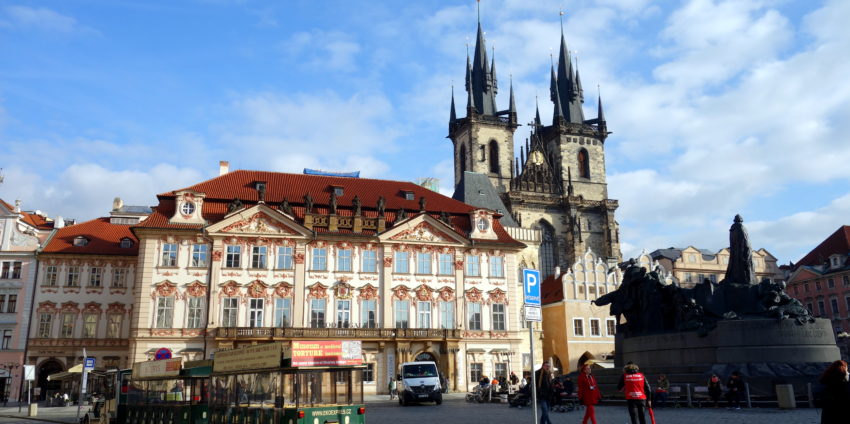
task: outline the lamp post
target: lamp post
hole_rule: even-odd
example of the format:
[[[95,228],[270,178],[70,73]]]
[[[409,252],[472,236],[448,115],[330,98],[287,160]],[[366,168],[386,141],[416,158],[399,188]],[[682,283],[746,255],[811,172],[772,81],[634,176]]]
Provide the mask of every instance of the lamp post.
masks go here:
[[[0,369],[4,370],[8,373],[7,382],[4,386],[4,390],[2,394],[0,394],[2,397],[3,406],[5,406],[8,401],[10,393],[12,382],[13,374],[13,370],[19,369],[20,364],[16,362],[9,362],[0,364]]]

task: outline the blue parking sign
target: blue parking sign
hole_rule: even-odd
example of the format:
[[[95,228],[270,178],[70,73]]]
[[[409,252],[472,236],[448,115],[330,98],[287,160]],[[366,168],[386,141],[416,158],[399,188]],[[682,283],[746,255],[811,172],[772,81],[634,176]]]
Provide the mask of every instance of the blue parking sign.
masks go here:
[[[84,368],[89,369],[93,369],[95,366],[95,358],[93,357],[89,357],[85,358]]]
[[[524,293],[524,305],[541,306],[541,301],[540,286],[541,284],[539,271],[530,269],[522,269]]]

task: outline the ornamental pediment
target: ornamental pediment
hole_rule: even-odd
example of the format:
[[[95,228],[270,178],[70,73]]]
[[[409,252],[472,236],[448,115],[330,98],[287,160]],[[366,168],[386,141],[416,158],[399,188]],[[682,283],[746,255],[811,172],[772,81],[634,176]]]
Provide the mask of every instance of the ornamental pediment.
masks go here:
[[[268,234],[291,235],[295,232],[280,224],[264,213],[257,213],[249,218],[238,221],[222,229],[221,232],[230,233]]]
[[[245,210],[231,214],[221,221],[209,227],[208,232],[213,233],[235,235],[296,236],[308,236],[311,232],[289,217],[265,205],[261,204]]]
[[[386,241],[394,241],[412,243],[462,244],[466,244],[466,240],[447,225],[427,215],[421,215],[383,234],[381,238]]]

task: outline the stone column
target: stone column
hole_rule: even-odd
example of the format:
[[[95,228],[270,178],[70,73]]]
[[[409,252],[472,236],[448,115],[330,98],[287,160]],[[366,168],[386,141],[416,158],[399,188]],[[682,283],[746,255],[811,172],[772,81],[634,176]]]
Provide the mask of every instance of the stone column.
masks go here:
[[[307,327],[308,325],[306,314],[307,314],[305,306],[306,304],[305,283],[306,271],[306,244],[300,242],[295,245],[294,254],[295,258],[294,263],[294,284],[293,314],[292,321],[294,327]]]

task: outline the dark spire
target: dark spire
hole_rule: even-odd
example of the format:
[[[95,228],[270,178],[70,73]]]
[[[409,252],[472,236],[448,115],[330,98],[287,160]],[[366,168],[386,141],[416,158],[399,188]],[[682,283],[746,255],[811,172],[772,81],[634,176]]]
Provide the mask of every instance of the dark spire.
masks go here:
[[[491,80],[491,84],[494,92],[495,93],[498,88],[496,72],[495,55],[495,46],[491,47],[492,51],[490,71]]]
[[[495,116],[497,112],[495,104],[495,97],[497,90],[494,72],[492,72],[496,63],[488,64],[484,35],[479,19],[476,43],[473,54],[471,69],[468,75],[470,80],[467,88],[470,92],[474,101],[474,105],[478,114]]]
[[[580,88],[577,83],[575,71],[572,64],[571,56],[566,44],[565,37],[562,32],[560,47],[557,77],[557,89],[564,118],[569,122],[576,123],[582,123],[584,120],[583,112],[581,107]]]
[[[475,111],[475,104],[473,95],[472,84],[472,74],[471,67],[469,64],[469,56],[467,59],[467,76],[466,74],[468,96],[467,101],[467,117],[470,117]]]
[[[536,95],[535,99],[536,111],[534,123],[536,127],[538,127],[542,126],[541,117],[540,119],[539,103]]]
[[[551,95],[552,99],[554,103],[553,124],[554,125],[561,119],[566,119],[562,102],[561,103],[561,98],[558,81],[556,80],[554,68],[552,68]]]
[[[603,106],[601,98],[601,91],[598,85],[598,116],[597,118],[599,123],[604,123],[605,119],[603,110]]]
[[[576,57],[576,63],[575,70],[576,80],[575,78],[577,88],[578,90],[578,98],[581,103],[585,102],[584,101],[583,90],[580,78],[578,66],[578,57]]]
[[[510,96],[508,113],[513,117],[516,113],[516,107],[515,103],[514,92],[512,82],[512,74],[510,77]]]
[[[455,122],[457,118],[455,104],[453,85],[452,84],[451,92],[451,96],[450,117],[450,123],[454,123]]]

